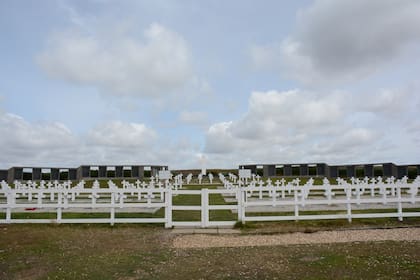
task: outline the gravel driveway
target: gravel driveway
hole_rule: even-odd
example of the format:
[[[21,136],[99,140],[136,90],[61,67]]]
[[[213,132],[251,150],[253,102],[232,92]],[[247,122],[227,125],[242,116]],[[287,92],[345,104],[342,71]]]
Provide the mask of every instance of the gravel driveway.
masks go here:
[[[393,229],[377,229],[355,230],[331,231],[321,231],[313,233],[292,233],[272,235],[214,235],[196,234],[180,235],[174,238],[173,245],[176,248],[200,248],[223,247],[265,246],[280,245],[311,244],[336,243],[375,241],[420,241],[420,228],[395,228]]]

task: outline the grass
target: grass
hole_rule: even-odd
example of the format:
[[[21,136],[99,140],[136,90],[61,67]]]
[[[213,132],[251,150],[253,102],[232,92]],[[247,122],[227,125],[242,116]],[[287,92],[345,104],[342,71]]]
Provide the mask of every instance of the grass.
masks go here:
[[[80,224],[70,225],[65,224],[55,225],[21,224],[23,225],[0,225],[0,279],[194,279],[329,279],[333,278],[346,279],[420,279],[420,242],[364,242],[341,244],[253,247],[196,249],[174,249],[171,244],[173,236],[160,225],[135,224],[99,225]],[[308,233],[325,230],[366,227],[385,227],[420,226],[420,218],[406,218],[400,223],[395,217],[381,219],[354,219],[351,224],[344,220],[329,220],[266,222],[237,223],[243,234],[272,234],[298,231]],[[201,205],[201,195],[179,195],[173,197],[174,205]],[[174,221],[199,221],[201,217],[200,211],[173,211]],[[211,210],[209,220],[236,220],[237,216],[228,210]],[[108,218],[110,213],[63,213],[63,218]],[[164,217],[164,208],[153,214],[145,213],[116,213],[116,218],[141,217]],[[41,218],[54,219],[56,213],[13,213],[13,218]],[[210,204],[226,205],[221,194],[210,194],[209,199]],[[216,188],[213,185],[186,186],[187,189]],[[322,214],[326,211],[301,211],[300,214]],[[249,215],[267,215],[260,213],[249,213]],[[420,211],[420,209],[409,209],[405,211]],[[365,210],[354,211],[362,214]],[[0,213],[0,217],[4,218],[4,213]],[[272,216],[280,213],[268,213]]]
[[[174,210],[173,213],[173,221],[201,221],[201,211],[194,211],[178,210]],[[233,214],[230,210],[213,210],[209,211],[209,221],[231,221],[237,220],[237,215]],[[173,197],[173,205],[201,205],[201,195],[178,195]],[[209,203],[212,205],[222,205],[226,204],[221,194],[209,194]],[[203,188],[216,189],[216,186],[212,185],[193,185],[191,186],[186,186],[185,189],[194,190],[199,190]]]
[[[8,225],[0,227],[0,279],[175,279],[333,279],[418,279],[420,275],[420,242],[366,242],[338,244],[281,246],[200,249],[176,249],[171,246],[173,236],[170,232],[159,227],[149,227],[133,225],[120,225],[112,227],[105,225]]]
[[[274,234],[281,233],[304,232],[308,233],[309,232],[350,229],[369,228],[387,228],[410,227],[420,227],[420,218],[409,217],[411,218],[406,218],[401,222],[394,218],[379,218],[371,219],[373,218],[353,219],[350,224],[346,219],[326,220],[314,220],[290,221],[260,222],[248,222],[244,224],[240,222],[235,224],[235,228],[241,229],[243,234]]]
[[[174,249],[171,245],[172,235],[160,225],[135,224],[99,225],[80,224],[72,225],[14,225],[0,226],[0,279],[205,279],[329,279],[333,278],[348,279],[396,279],[414,279],[420,277],[420,242],[371,242],[344,244],[225,248],[195,249]],[[302,232],[309,233],[321,230],[327,230],[366,227],[385,227],[420,226],[420,218],[406,218],[400,223],[395,217],[382,219],[354,219],[351,224],[344,220],[329,220],[266,222],[237,223],[243,234],[270,234],[290,232]],[[200,211],[173,211],[173,221],[198,221],[202,218]],[[201,205],[201,195],[178,195],[173,197],[173,205]],[[209,220],[236,220],[237,216],[228,210],[211,210]],[[164,208],[153,214],[145,213],[116,213],[117,218],[133,217],[144,218],[164,217]],[[108,218],[110,213],[63,213],[63,218]],[[56,213],[13,213],[13,218],[41,218],[54,219]],[[211,194],[208,201],[213,205],[221,205],[226,204],[221,194]],[[187,189],[216,188],[212,185],[195,185],[186,187]],[[324,214],[331,211],[301,211],[300,214]],[[281,213],[249,213],[249,215],[277,215]],[[362,213],[366,210],[352,211]],[[415,211],[420,209],[409,209]]]
[[[400,221],[397,218],[394,217],[390,218],[354,218],[350,224],[347,219],[321,220],[311,220],[289,221],[257,222],[247,222],[244,224],[238,222],[234,227],[242,229],[243,232],[247,234],[253,233],[254,234],[269,234],[295,232],[314,232],[322,230],[332,230],[358,228],[381,228],[404,227],[420,226],[420,217],[407,217]],[[346,214],[346,210],[339,210],[337,211],[299,211],[299,215],[313,215],[336,214]],[[368,210],[353,210],[352,214],[373,213],[395,213],[397,209],[372,209]],[[247,216],[269,216],[286,215],[293,216],[295,212],[262,212],[260,213],[248,213]],[[419,212],[420,208],[414,208],[410,209],[405,209],[405,211],[412,211]]]

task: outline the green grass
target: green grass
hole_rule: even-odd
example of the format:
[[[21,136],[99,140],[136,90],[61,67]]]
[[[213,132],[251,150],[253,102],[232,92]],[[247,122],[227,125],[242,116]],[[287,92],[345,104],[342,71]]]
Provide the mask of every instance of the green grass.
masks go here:
[[[420,279],[420,242],[364,242],[341,244],[224,248],[196,249],[174,249],[171,244],[173,236],[159,224],[118,224],[111,226],[107,224],[99,225],[79,224],[27,225],[0,225],[0,279],[196,279],[362,279]],[[404,218],[403,223],[394,218],[382,218],[380,219],[353,219],[352,224],[345,220],[320,220],[302,221],[258,222],[236,223],[242,234],[273,234],[291,232],[301,232],[310,233],[321,230],[330,230],[354,228],[420,226],[420,218]],[[173,221],[201,221],[201,211],[173,211]],[[173,205],[201,205],[201,195],[178,195],[173,197]],[[164,208],[154,213],[116,213],[116,218],[164,218]],[[228,210],[210,210],[210,221],[237,220],[237,215]],[[108,218],[110,213],[63,213],[63,218]],[[55,219],[57,213],[13,213],[13,218],[34,218]],[[222,205],[226,204],[221,194],[209,194],[210,205]],[[346,211],[300,211],[300,215],[342,213]],[[292,212],[247,213],[252,216],[267,215],[294,215]],[[396,209],[380,209],[376,210],[354,210],[353,213],[378,212],[396,212]],[[212,185],[192,185],[185,189],[217,188]],[[405,211],[420,211],[420,209],[405,209]],[[0,217],[4,218],[5,214],[0,212]]]
[[[173,236],[159,227],[140,227],[136,225],[119,225],[112,227],[105,225],[9,225],[0,227],[0,279],[171,279],[175,280],[182,279],[420,279],[420,242],[366,242],[335,244],[223,248],[193,249],[175,249],[172,245]]]
[[[194,211],[178,210],[174,210],[173,213],[173,221],[201,221],[201,211]],[[210,210],[209,217],[210,221],[232,221],[237,220],[237,215],[233,214],[230,210]],[[201,205],[201,195],[178,195],[173,197],[173,205]],[[224,205],[226,204],[221,194],[209,194],[209,205]],[[216,186],[210,185],[194,185],[190,186],[186,186],[185,189],[192,190],[199,190],[205,188],[212,189],[216,189]]]

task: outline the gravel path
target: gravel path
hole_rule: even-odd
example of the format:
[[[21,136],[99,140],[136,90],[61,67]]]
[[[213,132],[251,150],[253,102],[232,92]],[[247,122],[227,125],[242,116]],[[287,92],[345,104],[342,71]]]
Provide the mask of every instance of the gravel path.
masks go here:
[[[332,231],[323,231],[312,233],[294,233],[271,235],[236,235],[232,236],[224,235],[209,235],[201,234],[179,235],[174,240],[172,245],[176,248],[200,248],[223,247],[265,246],[278,245],[312,244],[333,243],[357,242],[370,241],[420,241],[420,228],[397,228],[395,229],[380,229],[358,230]]]

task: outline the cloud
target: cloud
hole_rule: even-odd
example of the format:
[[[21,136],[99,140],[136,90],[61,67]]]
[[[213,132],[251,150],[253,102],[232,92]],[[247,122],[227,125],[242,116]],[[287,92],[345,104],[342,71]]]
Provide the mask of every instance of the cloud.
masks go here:
[[[294,143],[304,138],[306,133],[315,130],[321,130],[326,126],[337,121],[335,120],[342,117],[345,110],[344,105],[343,93],[335,92],[325,95],[299,90],[297,89],[288,91],[280,92],[274,90],[266,92],[253,92],[249,99],[249,106],[248,111],[243,118],[231,124],[229,128],[230,133],[234,136],[245,140],[272,139],[280,143]]]
[[[159,156],[157,143],[159,139],[159,135],[154,129],[150,128],[143,124],[139,123],[126,123],[119,121],[112,121],[107,123],[103,123],[90,129],[87,134],[82,137],[88,155],[85,160],[89,163],[98,164],[96,163],[109,164],[136,164],[140,163],[145,164],[163,164]],[[81,161],[75,162],[76,166]]]
[[[236,145],[235,140],[229,130],[233,122],[220,122],[222,123],[217,123],[210,126],[207,132],[206,137],[206,141],[205,152],[209,153],[224,154],[228,154],[234,152]]]
[[[48,122],[36,123],[30,122],[19,116],[8,113],[0,113],[0,132],[2,136],[0,140],[0,168],[8,168],[15,166],[76,167],[83,164],[162,164],[177,168],[198,166],[198,156],[201,146],[187,138],[175,138],[171,137],[163,138],[153,129],[141,123],[128,123],[117,121],[99,124],[82,134],[76,134],[63,124],[56,122]]]
[[[350,128],[349,130],[345,131],[341,134],[334,135],[334,139],[329,139],[329,138],[316,142],[312,145],[311,152],[319,158],[332,155],[341,153],[345,153],[352,158],[352,153],[357,153],[356,149],[358,149],[362,146],[369,146],[373,143],[375,143],[375,138],[379,136],[378,132],[371,129],[363,128]]]
[[[227,158],[234,163],[276,163],[317,162],[340,163],[368,161],[392,161],[401,162],[402,158],[413,158],[412,152],[409,147],[414,145],[414,141],[408,140],[418,138],[412,128],[401,127],[400,122],[394,122],[396,116],[390,108],[395,105],[399,97],[408,97],[408,102],[416,101],[415,94],[408,94],[403,90],[397,90],[385,89],[371,94],[379,100],[367,100],[362,93],[339,92],[335,91],[321,93],[296,89],[282,92],[277,91],[257,92],[252,93],[249,99],[247,112],[239,119],[225,122],[215,123],[207,130],[204,150],[213,164],[222,164]],[[413,107],[406,107],[405,110],[398,110],[398,120],[410,120],[417,110]]]
[[[179,115],[178,120],[183,123],[191,125],[200,126],[205,126],[208,122],[208,117],[206,112],[196,111],[182,111]]]
[[[3,146],[10,146],[11,144],[17,148],[26,146],[35,149],[45,148],[46,147],[53,148],[74,143],[74,139],[72,133],[65,125],[56,122],[46,123],[30,124],[21,117],[17,115],[7,113],[0,116],[1,127],[0,125],[1,133],[4,136],[0,138]]]
[[[103,124],[89,131],[87,139],[90,145],[97,145],[107,147],[113,147],[122,149],[127,148],[147,148],[148,145],[152,145],[157,138],[157,133],[152,129],[147,127],[143,124],[133,123],[125,123],[118,121],[114,121],[107,123]]]
[[[62,162],[67,162],[74,154],[74,148],[80,144],[77,138],[65,125],[56,122],[40,123],[29,123],[21,117],[10,113],[0,113],[0,133],[3,137],[0,137],[0,161],[4,167],[10,167],[10,165],[33,164],[37,164],[39,161],[59,164],[60,167]]]
[[[371,92],[365,95],[363,99],[359,100],[360,109],[363,109],[367,111],[374,112],[378,114],[396,117],[397,115],[401,115],[401,111],[410,112],[414,109],[419,105],[418,90],[414,87],[406,87],[408,88],[396,89],[381,89],[375,92]]]
[[[103,31],[87,32],[79,27],[67,31],[57,32],[50,37],[46,49],[36,57],[37,63],[52,77],[79,84],[94,86],[109,94],[135,96],[154,98],[168,95],[181,88],[191,81],[194,77],[192,67],[190,49],[182,36],[160,24],[153,23],[144,31],[141,37],[123,30],[102,32]]]
[[[96,164],[101,163],[115,164],[122,163],[161,163],[156,151],[159,147],[154,141],[158,141],[158,134],[152,129],[140,123],[126,123],[115,121],[99,125],[91,129],[85,134],[78,135],[74,133],[62,123],[54,122],[32,123],[19,116],[8,113],[0,114],[0,132],[2,136],[0,140],[0,161],[3,169],[14,165],[54,166],[78,166],[84,163]]]
[[[420,16],[420,2],[408,0],[399,1],[383,0],[364,1],[362,0],[348,1],[318,0],[307,8],[300,11],[297,16],[296,28],[287,38],[278,43],[253,46],[250,51],[252,62],[259,68],[267,67],[281,69],[284,74],[306,84],[328,84],[349,81],[366,77],[379,71],[400,57],[405,49],[420,42]]]
[[[249,106],[248,111],[243,117],[236,121],[217,123],[211,126],[208,131],[205,151],[211,153],[221,153],[232,152],[243,149],[249,151],[246,147],[264,149],[270,149],[273,145],[286,146],[296,145],[306,141],[310,134],[314,134],[331,133],[330,128],[336,124],[338,119],[342,118],[346,111],[342,94],[336,93],[321,96],[312,92],[308,92],[296,89],[282,92],[275,91],[261,92],[253,92],[249,99]]]
[[[1,169],[16,165],[39,166],[78,166],[82,164],[167,164],[172,168],[197,168],[203,155],[206,159],[206,167],[234,167],[239,164],[248,163],[284,163],[309,162],[348,163],[393,161],[397,163],[417,162],[418,154],[419,124],[416,120],[418,99],[416,92],[400,89],[385,89],[371,93],[379,101],[362,99],[365,94],[333,91],[322,93],[296,89],[288,91],[253,92],[248,99],[248,111],[241,117],[235,120],[214,123],[206,130],[204,148],[187,135],[177,136],[160,134],[153,128],[141,123],[114,121],[98,124],[82,134],[76,134],[63,124],[56,122],[30,122],[19,116],[8,113],[0,113],[0,155]],[[183,114],[186,120],[202,115],[192,111]],[[398,115],[391,109],[397,107]],[[401,125],[401,120],[405,121],[407,125]]]

